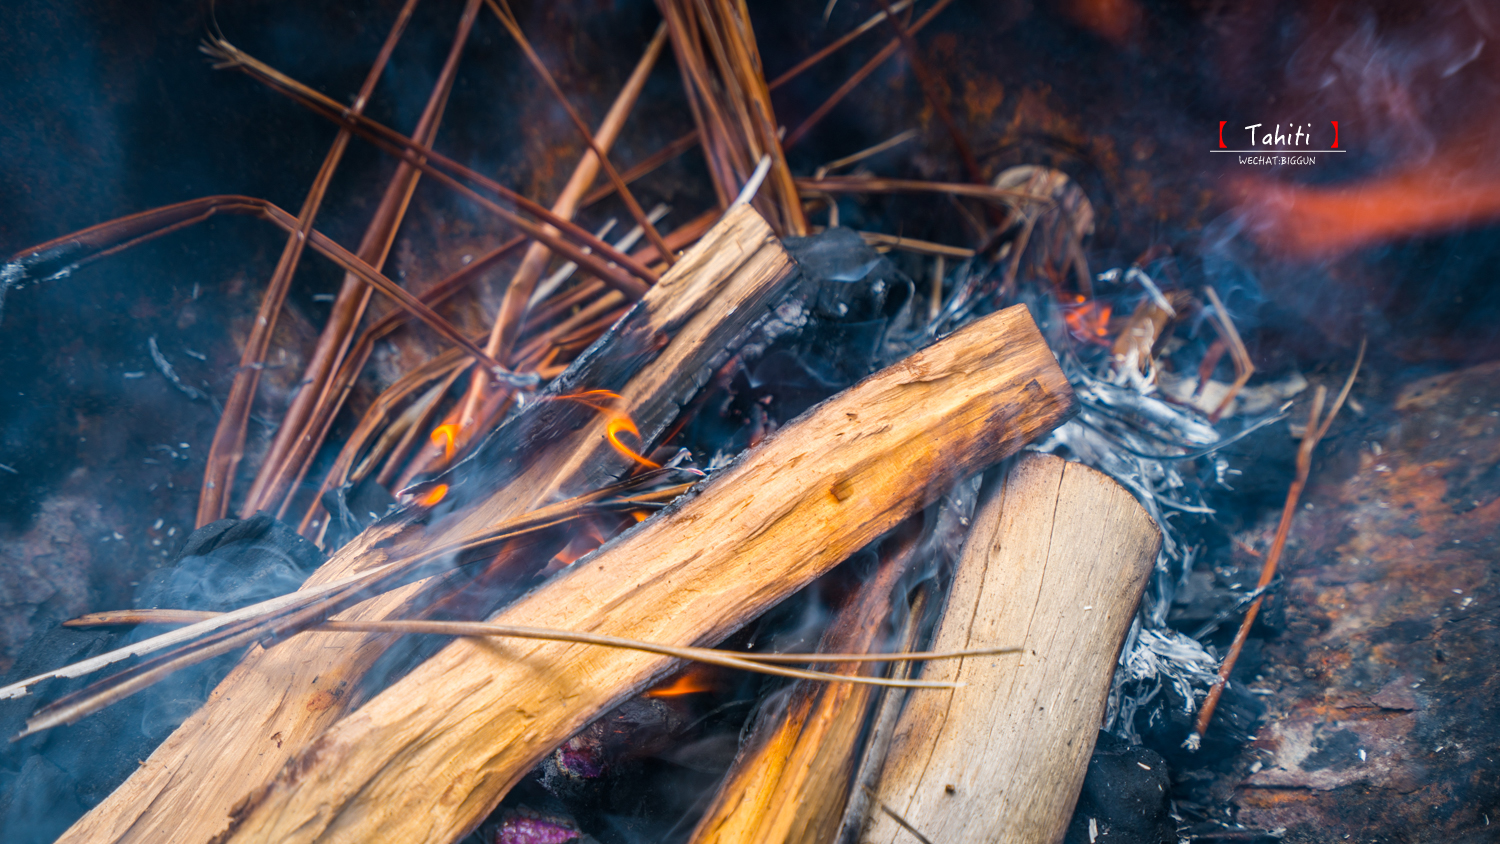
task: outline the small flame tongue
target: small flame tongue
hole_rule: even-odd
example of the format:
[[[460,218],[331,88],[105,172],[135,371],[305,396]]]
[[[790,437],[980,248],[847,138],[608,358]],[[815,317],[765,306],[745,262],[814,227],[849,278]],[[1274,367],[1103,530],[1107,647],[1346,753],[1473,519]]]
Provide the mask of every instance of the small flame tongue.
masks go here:
[[[419,497],[416,502],[423,506],[431,507],[442,501],[446,496],[449,489],[449,484],[443,483],[438,483]]]
[[[649,698],[669,698],[710,691],[714,688],[707,671],[699,669],[689,669],[681,674],[669,684],[663,685],[646,692],[643,696]]]
[[[619,394],[608,390],[591,390],[585,392],[556,396],[557,400],[574,400],[607,416],[605,434],[607,439],[616,450],[636,463],[651,469],[661,468],[660,464],[650,460],[623,442],[620,437],[621,432],[629,434],[639,442],[640,433],[636,425],[628,414],[611,409],[605,402],[617,401],[622,398]]]
[[[430,438],[433,445],[443,448],[443,458],[445,463],[451,462],[456,450],[457,437],[461,427],[456,423],[451,422],[440,425],[433,430]]]

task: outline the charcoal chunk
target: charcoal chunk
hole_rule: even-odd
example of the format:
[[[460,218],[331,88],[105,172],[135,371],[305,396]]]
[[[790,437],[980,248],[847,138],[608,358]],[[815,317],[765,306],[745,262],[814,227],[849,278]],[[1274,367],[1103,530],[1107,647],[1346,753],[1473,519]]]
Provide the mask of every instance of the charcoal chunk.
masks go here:
[[[1153,750],[1130,744],[1108,733],[1101,732],[1088,768],[1077,805],[1065,839],[1065,844],[1171,844],[1176,841],[1176,825],[1170,814],[1169,794],[1170,780],[1165,760]]]

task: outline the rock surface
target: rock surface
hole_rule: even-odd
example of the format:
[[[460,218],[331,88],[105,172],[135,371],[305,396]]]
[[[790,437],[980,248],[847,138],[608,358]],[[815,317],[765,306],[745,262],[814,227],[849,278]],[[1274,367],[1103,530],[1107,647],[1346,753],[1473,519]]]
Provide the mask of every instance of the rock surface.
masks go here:
[[[1328,445],[1292,531],[1301,540],[1282,561],[1286,582],[1271,611],[1258,659],[1241,665],[1233,677],[1268,704],[1256,736],[1211,788],[1214,797],[1232,802],[1239,823],[1256,830],[1286,829],[1284,841],[1491,841],[1500,836],[1500,719],[1496,718],[1500,687],[1494,661],[1500,649],[1500,407],[1500,362],[1411,382],[1399,391],[1390,407],[1349,425],[1360,432]]]

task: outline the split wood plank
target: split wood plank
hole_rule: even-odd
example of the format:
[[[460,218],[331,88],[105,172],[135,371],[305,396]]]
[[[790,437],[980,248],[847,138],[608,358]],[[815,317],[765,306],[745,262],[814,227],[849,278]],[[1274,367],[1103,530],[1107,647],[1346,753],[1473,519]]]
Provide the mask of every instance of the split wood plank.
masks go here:
[[[892,817],[892,812],[932,842],[978,841],[1041,844],[1063,840],[1102,721],[1115,663],[1159,549],[1161,533],[1137,501],[1120,485],[1093,469],[1052,456],[1032,454],[1010,465],[977,515],[932,647],[944,650],[1022,645],[1022,654],[962,659],[930,664],[923,679],[962,681],[963,688],[911,694],[900,719],[860,841],[866,844],[909,844],[914,837]]]
[[[225,828],[235,802],[268,781],[294,753],[356,705],[364,676],[397,638],[393,635],[305,632],[268,650],[255,647],[212,693],[207,703],[179,727],[126,782],[66,832],[58,844],[106,842],[205,842]],[[709,378],[719,357],[784,295],[796,267],[766,224],[752,209],[737,206],[673,267],[627,316],[557,379],[546,395],[554,396],[591,389],[613,389],[622,395],[611,409],[631,415],[648,447],[670,425],[680,409]],[[468,484],[454,478],[453,491],[442,506],[453,514],[422,532],[404,522],[373,525],[322,566],[303,587],[316,586],[392,560],[414,544],[437,545],[545,504],[614,481],[633,465],[606,440],[607,416],[573,400],[540,401],[503,427],[476,460],[462,466],[476,477]],[[419,582],[373,598],[335,617],[360,620],[418,617],[431,608]],[[534,548],[526,562],[544,563],[552,552]]]

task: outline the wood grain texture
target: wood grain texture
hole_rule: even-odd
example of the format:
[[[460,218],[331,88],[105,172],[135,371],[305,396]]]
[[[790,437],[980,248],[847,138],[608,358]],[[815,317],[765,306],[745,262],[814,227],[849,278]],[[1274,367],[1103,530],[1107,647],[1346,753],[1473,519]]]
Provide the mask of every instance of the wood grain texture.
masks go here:
[[[988,316],[808,411],[689,495],[524,597],[494,617],[500,623],[569,628],[673,644],[712,644],[933,501],[953,481],[985,468],[1069,417],[1074,401],[1068,383],[1024,306]],[[360,841],[449,842],[466,835],[543,755],[605,711],[674,669],[677,661],[644,653],[552,642],[460,640],[336,724],[292,759],[270,785],[243,803],[224,842]]]
[[[906,844],[914,840],[879,804],[893,810],[932,842],[1060,842],[1072,813],[1101,722],[1116,660],[1160,546],[1160,532],[1128,491],[1095,470],[1048,455],[1031,454],[1011,465],[980,507],[933,643],[934,650],[1022,645],[1023,653],[934,663],[921,675],[926,679],[961,680],[966,686],[955,690],[915,691],[910,695],[876,790],[877,800],[860,840],[866,844]]]
[[[269,780],[294,753],[356,705],[362,679],[396,639],[391,635],[305,632],[269,650],[254,648],[212,693],[208,702],[178,728],[125,783],[72,827],[59,842],[204,842],[225,829],[234,803]],[[685,403],[710,376],[716,359],[785,293],[795,265],[753,209],[734,209],[654,287],[629,314],[555,382],[546,396],[592,389],[618,390],[623,397],[614,407],[634,417],[645,444],[654,443]],[[453,491],[442,505],[449,513],[424,530],[402,521],[375,524],[332,557],[304,585],[309,588],[385,562],[412,546],[438,544],[542,505],[614,481],[632,465],[606,442],[604,415],[575,401],[543,400],[502,427],[477,457],[452,474]],[[367,601],[336,617],[366,619],[418,617],[430,608],[419,582]],[[545,563],[552,551],[535,548],[526,562]]]

